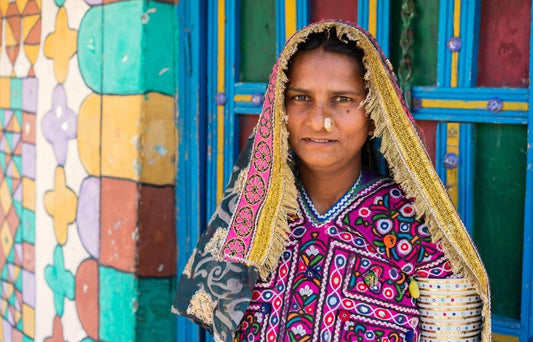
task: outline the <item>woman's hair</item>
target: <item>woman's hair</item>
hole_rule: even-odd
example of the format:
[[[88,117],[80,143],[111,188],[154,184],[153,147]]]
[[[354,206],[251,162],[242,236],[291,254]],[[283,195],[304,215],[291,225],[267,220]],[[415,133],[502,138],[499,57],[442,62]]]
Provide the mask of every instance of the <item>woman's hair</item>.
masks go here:
[[[299,52],[308,51],[316,49],[323,49],[324,51],[343,54],[353,58],[356,62],[359,68],[358,72],[363,79],[366,69],[363,63],[363,58],[364,54],[362,50],[357,47],[355,42],[349,41],[347,37],[343,36],[341,41],[337,35],[336,28],[332,27],[331,29],[325,31],[312,33],[308,36],[306,40],[298,44],[297,48],[297,52],[293,55],[289,61],[289,71],[291,66],[292,62],[299,53]]]

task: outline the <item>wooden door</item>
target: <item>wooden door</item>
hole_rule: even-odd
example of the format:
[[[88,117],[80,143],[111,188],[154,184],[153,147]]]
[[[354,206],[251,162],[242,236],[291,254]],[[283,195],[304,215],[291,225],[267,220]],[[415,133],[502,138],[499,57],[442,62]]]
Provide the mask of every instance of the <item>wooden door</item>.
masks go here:
[[[413,113],[433,161],[466,225],[478,246],[491,278],[495,340],[504,341],[516,340],[527,341],[533,334],[531,321],[531,269],[533,228],[533,131],[528,125],[533,118],[530,99],[531,2],[527,0],[420,0],[413,1],[355,0],[203,0],[198,2],[180,1],[178,6],[179,38],[179,105],[177,122],[180,140],[177,181],[178,275],[197,242],[199,234],[220,198],[238,152],[257,120],[270,70],[285,40],[297,29],[312,21],[333,18],[356,21],[376,36],[383,49],[402,76],[411,90]],[[194,325],[178,319],[178,339],[187,341],[212,340]],[[407,65],[401,61],[406,55],[412,60]],[[413,16],[408,16],[411,3]]]

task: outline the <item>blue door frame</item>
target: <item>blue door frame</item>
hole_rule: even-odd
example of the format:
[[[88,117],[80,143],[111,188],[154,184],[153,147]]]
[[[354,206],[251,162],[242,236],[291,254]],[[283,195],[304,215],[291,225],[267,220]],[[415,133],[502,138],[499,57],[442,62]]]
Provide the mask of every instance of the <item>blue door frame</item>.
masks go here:
[[[236,153],[235,117],[240,114],[259,114],[261,107],[257,104],[257,96],[265,91],[266,83],[238,83],[239,42],[239,0],[201,0],[197,1],[180,1],[177,7],[178,33],[178,104],[177,113],[178,145],[176,206],[178,249],[178,275],[182,271],[195,246],[201,232],[221,196],[223,187],[230,174]],[[494,332],[528,341],[533,338],[533,299],[531,292],[533,225],[533,115],[533,98],[530,87],[525,89],[475,88],[477,41],[479,26],[480,0],[441,0],[439,16],[438,82],[436,87],[414,87],[412,93],[417,105],[413,112],[415,119],[438,121],[437,138],[437,156],[444,156],[446,152],[447,122],[461,123],[459,153],[464,161],[472,160],[473,150],[470,143],[473,123],[498,123],[527,125],[527,158],[523,247],[521,320],[513,320],[502,317],[493,317]],[[358,1],[358,22],[376,36],[386,54],[388,54],[390,0],[380,1]],[[308,0],[276,0],[277,52],[281,50],[289,30],[301,28],[309,22]],[[462,162],[458,169],[459,211],[467,227],[472,227],[472,163]],[[526,110],[503,110],[496,115],[488,110],[479,109],[439,107],[440,100],[464,102],[471,101],[485,101],[488,106],[495,97],[504,103],[525,104]],[[188,341],[212,341],[210,337],[195,325],[180,317],[177,324],[178,339]],[[458,29],[462,40],[460,52],[452,52],[448,47],[448,38],[455,36]],[[436,158],[437,171],[446,184],[447,171],[441,158]],[[533,80],[533,54],[530,53],[530,80]],[[533,45],[533,34],[530,34],[530,52]]]

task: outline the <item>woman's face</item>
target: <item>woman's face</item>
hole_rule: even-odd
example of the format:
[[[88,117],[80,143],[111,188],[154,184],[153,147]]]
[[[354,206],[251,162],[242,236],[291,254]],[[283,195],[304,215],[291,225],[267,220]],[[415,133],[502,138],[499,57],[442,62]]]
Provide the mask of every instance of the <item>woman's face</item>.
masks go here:
[[[288,76],[289,80],[285,101],[288,118],[289,143],[298,157],[300,165],[314,171],[334,172],[347,168],[360,167],[361,161],[361,151],[368,135],[368,121],[363,108],[359,105],[365,98],[364,81],[360,75],[359,66],[353,58],[343,54],[324,51],[323,48],[300,52],[294,59]],[[330,117],[334,124],[331,132],[327,132],[324,127],[324,121],[325,117]]]

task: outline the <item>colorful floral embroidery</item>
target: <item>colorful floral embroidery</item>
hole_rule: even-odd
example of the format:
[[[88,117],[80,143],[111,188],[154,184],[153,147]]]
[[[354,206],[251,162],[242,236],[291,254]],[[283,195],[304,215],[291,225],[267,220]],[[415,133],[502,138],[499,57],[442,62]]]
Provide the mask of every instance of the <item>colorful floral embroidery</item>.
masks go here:
[[[391,180],[370,175],[363,178],[362,187],[355,184],[335,207],[325,221],[319,220],[312,210],[312,203],[300,192],[300,212],[298,217],[290,217],[291,231],[290,241],[280,260],[278,267],[268,281],[257,283],[248,309],[235,336],[235,341],[357,341],[365,340],[403,342],[406,334],[418,336],[418,312],[408,290],[408,276],[414,273],[445,277],[452,273],[439,245],[432,243],[423,219],[417,219],[411,203]]]

